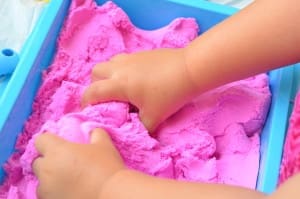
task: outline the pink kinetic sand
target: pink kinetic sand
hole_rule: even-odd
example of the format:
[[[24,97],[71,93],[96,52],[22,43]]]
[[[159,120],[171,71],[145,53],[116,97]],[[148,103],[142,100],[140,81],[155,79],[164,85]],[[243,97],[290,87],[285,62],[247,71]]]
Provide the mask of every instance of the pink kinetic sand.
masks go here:
[[[299,132],[300,126],[300,93],[298,93],[294,104],[294,108],[290,119],[289,127],[285,143],[284,151],[283,156],[280,173],[279,183],[283,183],[287,179],[295,174],[300,172],[300,130]]]
[[[128,104],[115,102],[103,103],[80,110],[79,101],[84,88],[89,84],[91,68],[97,63],[107,60],[112,56],[122,52],[130,53],[143,50],[164,47],[178,48],[186,45],[197,36],[198,27],[194,19],[176,19],[167,26],[158,30],[150,31],[141,30],[132,25],[126,14],[111,1],[99,7],[91,0],[85,1],[73,1],[70,12],[58,41],[58,49],[54,60],[48,71],[44,73],[43,81],[33,105],[33,112],[17,142],[16,147],[19,151],[13,155],[5,166],[8,175],[0,191],[0,198],[18,199],[34,199],[36,187],[38,183],[31,169],[32,162],[38,155],[34,149],[32,136],[45,131],[51,131],[71,141],[84,143],[89,141],[89,132],[96,127],[103,127],[108,131],[128,167],[142,171],[151,175],[182,180],[202,182],[214,182],[238,185],[251,188],[255,188],[259,162],[259,134],[263,126],[270,101],[270,92],[268,86],[268,77],[264,74],[229,84],[204,94],[185,106],[177,113],[162,124],[157,132],[157,139],[150,137],[135,112],[131,112]]]

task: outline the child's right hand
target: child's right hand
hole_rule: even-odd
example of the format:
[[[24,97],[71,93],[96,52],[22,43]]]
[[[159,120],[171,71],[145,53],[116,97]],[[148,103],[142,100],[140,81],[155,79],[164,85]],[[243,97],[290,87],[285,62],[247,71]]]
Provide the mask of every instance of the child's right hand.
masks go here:
[[[157,50],[148,51],[125,55],[124,54],[113,57],[109,62],[99,64],[93,69],[92,76],[93,83],[88,87],[83,96],[82,102],[83,106],[91,104],[113,100],[130,102],[138,108],[140,118],[148,130],[152,132],[160,123],[179,109],[196,94],[196,87],[190,79],[185,60],[185,49],[159,49]]]

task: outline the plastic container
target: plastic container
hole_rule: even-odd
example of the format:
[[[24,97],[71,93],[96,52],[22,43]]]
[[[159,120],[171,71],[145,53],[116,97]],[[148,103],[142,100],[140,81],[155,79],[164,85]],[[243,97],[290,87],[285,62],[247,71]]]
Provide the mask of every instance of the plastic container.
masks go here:
[[[22,130],[24,122],[26,121],[31,112],[31,108],[33,100],[40,83],[41,77],[41,73],[49,64],[55,51],[56,38],[58,34],[64,18],[67,12],[69,1],[56,0],[46,5],[37,23],[35,28],[26,42],[19,57],[19,62],[12,75],[0,76],[0,165],[3,165],[14,150],[14,147],[17,136]],[[0,174],[0,180],[3,180],[3,171],[1,167]]]
[[[32,32],[32,25],[34,27],[44,9],[43,9],[48,3],[41,1],[32,2],[26,1],[27,2],[16,1],[13,3],[8,3],[9,1],[5,3],[3,2],[1,6],[0,16],[3,18],[4,23],[2,23],[0,27],[1,31],[8,29],[6,34],[1,33],[0,44],[0,74],[1,78],[0,83],[0,99],[4,91],[12,73],[17,66],[20,56],[22,56],[22,51],[26,48],[26,44]],[[21,12],[24,19],[20,18],[21,19],[16,18],[16,15]]]
[[[12,76],[0,101],[0,108],[1,112],[0,119],[0,164],[2,165],[12,153],[17,135],[22,131],[23,125],[31,112],[31,106],[35,95],[40,83],[42,70],[49,66],[55,52],[56,39],[59,33],[61,26],[68,11],[70,0],[56,0],[51,3],[43,14],[39,23],[28,43],[27,50],[24,52],[25,56],[20,58],[20,62],[18,67]],[[293,74],[294,70],[292,66],[269,72],[272,95],[272,103],[268,118],[261,137],[261,150],[260,166],[257,184],[257,189],[266,193],[272,192],[276,187],[280,164],[284,139],[288,120],[290,100],[292,94]],[[200,34],[220,22],[237,11],[236,9],[199,0],[128,0],[115,0],[114,2],[124,9],[131,19],[134,24],[143,29],[154,29],[166,25],[175,18],[180,17],[192,17],[196,18],[200,26]],[[3,170],[0,170],[0,175],[3,179]],[[102,4],[105,0],[99,0],[98,3]]]

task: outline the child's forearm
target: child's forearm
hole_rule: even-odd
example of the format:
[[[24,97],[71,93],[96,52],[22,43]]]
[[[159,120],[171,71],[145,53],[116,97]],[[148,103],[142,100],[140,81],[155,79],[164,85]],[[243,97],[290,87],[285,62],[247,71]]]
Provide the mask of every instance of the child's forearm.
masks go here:
[[[174,199],[231,199],[259,199],[265,196],[261,193],[255,191],[238,187],[222,185],[198,183],[180,182],[179,181],[157,178],[150,176],[134,171],[127,170],[119,173],[114,176],[106,185],[103,189],[100,199],[169,199],[167,198]]]
[[[195,84],[199,86],[199,93],[232,81],[238,80],[285,65],[297,62],[300,60],[300,0],[259,0],[227,20],[208,31],[191,43],[185,50],[187,67],[191,77]]]

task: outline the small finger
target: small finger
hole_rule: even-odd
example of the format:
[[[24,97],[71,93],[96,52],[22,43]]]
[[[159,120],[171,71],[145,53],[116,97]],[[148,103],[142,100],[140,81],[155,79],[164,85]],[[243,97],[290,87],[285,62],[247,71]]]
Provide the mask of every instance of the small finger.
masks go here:
[[[35,159],[32,165],[32,169],[34,173],[37,177],[37,178],[41,178],[40,177],[43,172],[42,171],[44,159],[42,157],[38,157],[40,158]]]
[[[96,144],[98,143],[110,141],[111,143],[111,139],[109,135],[105,130],[100,128],[97,128],[93,130],[91,134],[90,143],[92,144]]]
[[[125,61],[129,54],[127,53],[122,53],[118,54],[114,56],[111,58],[110,59],[111,62],[114,62]]]
[[[110,62],[104,62],[106,63],[101,63],[96,65],[92,70],[92,74],[91,77],[93,82],[98,80],[102,80],[110,77],[112,73],[111,69],[112,67]]]
[[[153,134],[155,130],[159,123],[159,118],[154,116],[148,115],[150,114],[145,114],[145,112],[141,111],[140,111],[139,115],[140,119],[144,125],[145,127],[149,132],[149,134]]]
[[[38,199],[39,199],[54,198],[50,196],[49,197],[49,193],[48,195],[46,189],[45,191],[45,187],[40,181],[37,187],[36,194]]]
[[[124,93],[121,89],[119,85],[113,80],[98,80],[100,81],[93,82],[84,92],[81,103],[83,107],[87,106],[89,104],[93,104],[115,100],[118,101],[127,101],[127,98]]]
[[[51,133],[45,133],[40,135],[35,138],[35,146],[37,150],[40,154],[44,156],[45,155],[50,151],[56,147],[57,147],[62,144],[65,143],[65,140]]]

